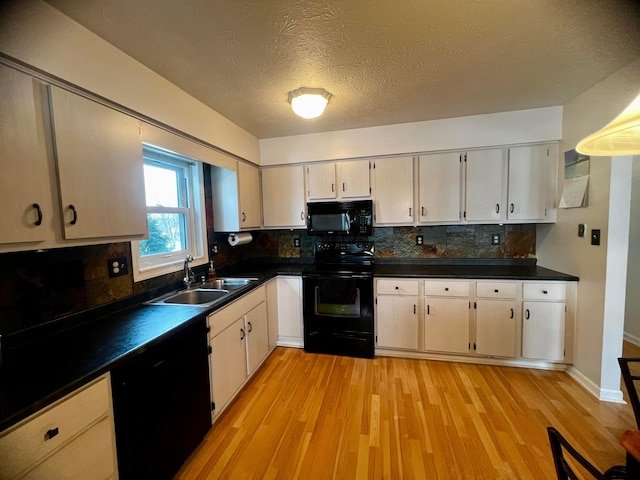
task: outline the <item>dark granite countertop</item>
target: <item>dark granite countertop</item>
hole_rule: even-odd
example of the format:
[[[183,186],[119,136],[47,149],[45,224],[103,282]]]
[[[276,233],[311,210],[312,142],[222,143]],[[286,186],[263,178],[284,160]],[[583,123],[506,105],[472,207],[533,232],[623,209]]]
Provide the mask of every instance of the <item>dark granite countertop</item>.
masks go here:
[[[150,305],[140,302],[124,309],[103,314],[96,312],[94,318],[75,327],[34,340],[13,350],[0,369],[0,432],[108,371],[150,348],[174,334],[278,275],[299,275],[312,264],[312,259],[297,259],[286,262],[259,261],[221,270],[219,276],[254,277],[259,280],[246,287],[233,291],[224,300],[209,308],[179,305]],[[534,262],[510,264],[484,264],[469,262],[454,265],[440,262],[381,262],[375,265],[374,275],[382,277],[465,278],[488,279],[553,280],[576,281],[577,277],[536,266]]]

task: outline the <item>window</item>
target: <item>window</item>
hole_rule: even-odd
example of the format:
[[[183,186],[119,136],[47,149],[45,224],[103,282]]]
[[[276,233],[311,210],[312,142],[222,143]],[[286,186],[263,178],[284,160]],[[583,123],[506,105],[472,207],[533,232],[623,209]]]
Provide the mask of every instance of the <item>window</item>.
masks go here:
[[[134,268],[134,277],[136,281],[174,272],[182,269],[185,257],[192,254],[196,265],[206,263],[204,256],[206,241],[204,223],[204,198],[201,163],[181,155],[143,144],[145,188],[149,239],[131,243]]]

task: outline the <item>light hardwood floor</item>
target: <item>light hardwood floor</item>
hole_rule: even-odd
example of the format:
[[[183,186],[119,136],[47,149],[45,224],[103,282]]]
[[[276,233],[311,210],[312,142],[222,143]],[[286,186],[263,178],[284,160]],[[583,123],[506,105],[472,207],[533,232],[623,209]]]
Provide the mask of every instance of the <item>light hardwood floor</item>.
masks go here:
[[[546,429],[549,425],[556,427],[573,445],[602,470],[626,460],[619,439],[625,430],[635,427],[631,406],[600,402],[584,390],[564,372],[559,372],[383,357],[370,360],[306,353],[300,349],[277,348],[257,374],[215,425],[176,477],[180,479],[206,478],[211,479],[367,478],[374,479],[555,479]]]

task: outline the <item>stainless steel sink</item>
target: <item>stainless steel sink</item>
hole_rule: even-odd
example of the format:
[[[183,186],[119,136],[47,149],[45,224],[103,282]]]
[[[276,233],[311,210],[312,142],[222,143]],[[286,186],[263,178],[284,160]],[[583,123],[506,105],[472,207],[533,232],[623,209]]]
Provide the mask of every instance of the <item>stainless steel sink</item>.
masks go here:
[[[203,288],[225,289],[227,290],[238,289],[243,287],[249,284],[254,281],[257,281],[257,278],[220,278],[215,280],[206,282],[203,286]]]
[[[198,288],[170,294],[152,301],[148,304],[157,305],[181,305],[204,306],[210,306],[223,298],[229,294],[229,290],[221,289]]]

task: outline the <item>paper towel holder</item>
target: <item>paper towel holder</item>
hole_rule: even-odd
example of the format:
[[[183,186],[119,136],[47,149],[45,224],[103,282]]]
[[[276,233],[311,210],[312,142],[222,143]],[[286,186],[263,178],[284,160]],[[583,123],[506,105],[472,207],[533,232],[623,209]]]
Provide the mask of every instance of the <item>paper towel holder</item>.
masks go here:
[[[240,233],[230,233],[228,239],[228,243],[233,247],[235,246],[247,244],[251,242],[253,238],[251,233],[247,232],[242,232]]]

